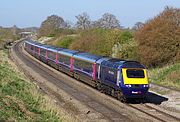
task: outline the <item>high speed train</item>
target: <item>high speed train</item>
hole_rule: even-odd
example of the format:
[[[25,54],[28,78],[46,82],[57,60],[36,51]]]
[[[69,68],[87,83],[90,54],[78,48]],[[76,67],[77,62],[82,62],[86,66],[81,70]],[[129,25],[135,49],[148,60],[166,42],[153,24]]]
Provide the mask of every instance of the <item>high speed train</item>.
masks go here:
[[[108,57],[99,56],[84,52],[73,50],[61,48],[59,48],[52,46],[39,43],[35,41],[30,40],[26,40],[24,43],[24,47],[26,51],[39,60],[49,65],[54,68],[71,76],[92,86],[96,88],[102,92],[104,92],[113,96],[122,101],[123,101],[129,98],[135,99],[139,99],[145,98],[147,91],[148,93],[149,85],[146,67],[140,63],[136,61],[130,61],[118,59],[116,59]]]

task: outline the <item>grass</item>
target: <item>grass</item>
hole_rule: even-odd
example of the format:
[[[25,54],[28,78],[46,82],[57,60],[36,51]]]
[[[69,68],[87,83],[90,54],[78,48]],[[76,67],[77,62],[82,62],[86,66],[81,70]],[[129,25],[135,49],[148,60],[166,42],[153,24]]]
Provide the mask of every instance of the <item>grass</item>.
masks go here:
[[[9,62],[8,58],[8,54],[7,50],[4,51],[0,51],[0,121],[6,120],[7,121],[50,121],[55,122],[64,121],[62,120],[68,121],[68,120],[65,116],[67,115],[64,115],[60,116],[60,112],[59,112],[57,107],[53,101],[48,97],[44,94],[39,91],[36,85],[29,81],[19,72],[15,70]]]
[[[180,89],[180,63],[176,63],[176,64],[171,65],[163,67],[164,68],[159,68],[151,69],[150,72],[150,80],[153,84],[154,83],[170,87],[178,89]]]

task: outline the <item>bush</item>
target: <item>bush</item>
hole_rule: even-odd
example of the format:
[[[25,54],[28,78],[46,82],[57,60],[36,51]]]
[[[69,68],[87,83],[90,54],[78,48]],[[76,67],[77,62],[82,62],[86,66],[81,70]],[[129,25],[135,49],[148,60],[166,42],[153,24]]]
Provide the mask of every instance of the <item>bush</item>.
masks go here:
[[[70,44],[74,41],[74,38],[72,37],[68,37],[70,36],[63,38],[63,39],[56,42],[55,45],[59,47],[65,48],[69,48]]]
[[[104,51],[105,38],[104,35],[106,35],[106,31],[102,29],[93,29],[91,30],[87,30],[80,33],[79,37],[77,37],[75,41],[71,44],[70,48],[76,50],[84,51],[100,55],[107,55],[106,52],[107,51]]]
[[[138,31],[137,32],[135,36],[136,40],[138,40],[139,45],[139,49],[138,53],[140,56],[140,58],[141,62],[148,66],[154,66],[152,67],[158,66],[162,66],[168,63],[172,62],[176,62],[180,61],[180,22],[179,24],[180,16],[180,9],[170,8],[166,7],[165,10],[156,17],[153,19],[149,21]]]
[[[128,60],[134,60],[139,61],[139,56],[137,52],[138,48],[137,42],[135,40],[131,39],[129,42],[124,44],[120,45],[117,53],[115,57]]]

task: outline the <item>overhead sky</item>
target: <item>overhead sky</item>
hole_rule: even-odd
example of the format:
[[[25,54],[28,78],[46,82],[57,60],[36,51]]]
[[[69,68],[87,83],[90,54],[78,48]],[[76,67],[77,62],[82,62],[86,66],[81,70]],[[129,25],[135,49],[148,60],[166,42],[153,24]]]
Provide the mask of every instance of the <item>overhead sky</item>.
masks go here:
[[[75,16],[84,12],[87,12],[92,20],[96,20],[101,17],[104,13],[108,12],[113,14],[120,20],[121,26],[130,27],[131,27],[137,22],[144,22],[149,19],[152,18],[162,12],[165,6],[169,6],[173,7],[180,8],[180,0],[1,0],[0,3],[0,26],[9,27],[16,25],[19,27],[29,27],[34,26],[39,27],[42,21],[46,19],[49,15],[55,14],[64,18],[64,20],[68,20],[74,23],[76,22],[76,20]]]

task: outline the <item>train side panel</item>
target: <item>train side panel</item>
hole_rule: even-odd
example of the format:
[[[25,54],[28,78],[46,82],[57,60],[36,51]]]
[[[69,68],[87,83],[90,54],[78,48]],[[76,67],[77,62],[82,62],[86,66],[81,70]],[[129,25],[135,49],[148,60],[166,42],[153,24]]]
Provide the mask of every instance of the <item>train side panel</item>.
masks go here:
[[[59,70],[67,74],[72,75],[72,72],[70,70],[71,61],[71,57],[69,56],[64,55],[60,54],[58,54],[58,60]]]
[[[119,80],[120,79],[117,79],[119,74],[118,69],[113,68],[105,66],[101,66],[101,73],[100,71],[101,75],[101,82],[107,85],[108,86],[109,86],[116,89],[116,90],[120,88],[118,86],[117,83]]]
[[[74,68],[75,77],[79,77],[76,79],[79,79],[95,87],[96,85],[94,81],[96,80],[96,71],[97,73],[96,68],[96,64],[94,62],[90,62],[78,59],[75,59],[74,62],[74,66],[73,70]]]

